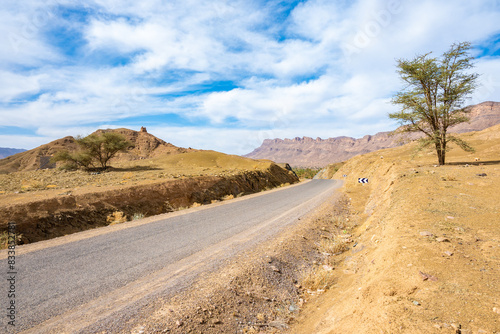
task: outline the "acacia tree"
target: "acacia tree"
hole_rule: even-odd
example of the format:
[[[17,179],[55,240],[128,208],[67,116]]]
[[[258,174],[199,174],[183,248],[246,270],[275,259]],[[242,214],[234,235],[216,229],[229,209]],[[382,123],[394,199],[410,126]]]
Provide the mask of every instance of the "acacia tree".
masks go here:
[[[472,47],[468,41],[454,44],[439,58],[432,58],[429,53],[417,56],[410,60],[403,59],[397,60],[398,73],[406,85],[404,89],[396,94],[391,102],[401,106],[401,110],[397,112],[388,114],[390,118],[399,120],[402,126],[400,132],[421,132],[425,135],[420,139],[420,149],[434,144],[437,154],[439,165],[444,165],[448,142],[453,142],[466,151],[474,151],[470,145],[461,139],[447,133],[449,127],[469,120],[467,116],[469,109],[462,107],[465,101],[475,88],[478,74],[468,72],[473,66],[473,58],[469,53]]]
[[[99,134],[94,133],[86,137],[77,137],[75,140],[79,147],[79,150],[75,152],[61,151],[56,154],[52,159],[54,162],[59,161],[66,161],[69,165],[69,167],[82,167],[86,169],[97,168],[102,169],[106,169],[110,166],[108,164],[110,159],[114,157],[118,152],[126,150],[132,144],[127,141],[123,135],[113,132],[104,132]]]

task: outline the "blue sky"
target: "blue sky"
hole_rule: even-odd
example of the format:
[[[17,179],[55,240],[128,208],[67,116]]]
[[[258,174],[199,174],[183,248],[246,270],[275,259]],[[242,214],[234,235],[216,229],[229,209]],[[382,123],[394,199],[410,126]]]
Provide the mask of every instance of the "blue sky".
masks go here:
[[[454,42],[469,41],[475,46],[476,72],[481,74],[480,85],[469,102],[500,101],[500,1],[430,0],[387,1],[367,0],[352,1],[338,0],[281,1],[115,0],[3,0],[0,7],[0,146],[29,149],[67,135],[86,135],[100,128],[125,127],[135,129],[146,126],[149,132],[178,146],[218,150],[226,153],[245,154],[258,147],[265,138],[360,136],[394,129],[396,124],[386,116],[397,108],[389,103],[391,96],[402,87],[395,70],[395,60],[433,51],[438,56]]]

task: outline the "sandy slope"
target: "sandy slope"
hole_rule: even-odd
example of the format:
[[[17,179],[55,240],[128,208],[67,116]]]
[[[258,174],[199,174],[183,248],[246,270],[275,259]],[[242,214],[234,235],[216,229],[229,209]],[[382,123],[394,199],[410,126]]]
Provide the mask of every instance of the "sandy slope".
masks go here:
[[[337,284],[307,308],[295,329],[296,333],[500,333],[500,217],[500,125],[479,132],[462,135],[478,150],[474,155],[453,149],[448,155],[448,166],[435,167],[436,160],[433,151],[411,158],[412,145],[372,153],[349,160],[333,177],[345,179],[344,191],[351,199],[353,218],[358,224],[355,234],[356,247],[344,255],[342,265],[337,268]],[[364,186],[357,183],[357,177],[368,177],[370,183]]]

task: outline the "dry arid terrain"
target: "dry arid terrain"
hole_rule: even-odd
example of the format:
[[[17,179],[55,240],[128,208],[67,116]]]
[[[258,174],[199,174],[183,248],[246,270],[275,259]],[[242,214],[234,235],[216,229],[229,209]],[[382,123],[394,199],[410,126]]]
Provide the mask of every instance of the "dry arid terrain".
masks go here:
[[[132,333],[450,333],[500,333],[500,193],[497,188],[500,177],[500,125],[480,132],[460,135],[478,150],[473,154],[454,149],[448,153],[448,165],[437,167],[435,153],[428,151],[414,156],[414,144],[367,154],[333,166],[334,178],[345,180],[342,191],[281,235],[231,260],[216,273],[200,277],[191,288],[180,293],[177,298],[158,302],[158,307],[131,324]],[[358,177],[367,177],[370,183],[363,185],[358,183]]]
[[[113,168],[105,172],[68,171],[59,169],[29,170],[35,155],[32,151],[20,153],[22,158],[29,157],[28,162],[22,171],[0,174],[0,231],[3,237],[2,242],[5,247],[7,222],[11,221],[16,222],[21,244],[44,240],[88,229],[132,220],[189,207],[200,205],[297,182],[298,178],[290,171],[278,166],[270,161],[259,161],[210,151],[188,150],[177,148],[172,145],[174,153],[153,155],[153,157],[134,160],[130,158],[131,152],[124,160],[119,158],[112,161]],[[23,161],[12,156],[10,161]]]
[[[140,316],[130,321],[126,333],[409,333],[500,333],[500,193],[497,188],[500,177],[500,125],[478,132],[461,134],[476,150],[475,154],[453,149],[447,154],[447,165],[438,167],[433,150],[414,154],[415,144],[369,153],[332,166],[322,174],[345,181],[342,190],[319,208],[276,237],[230,259],[215,272],[202,275],[194,280],[192,285],[170,299],[158,299],[142,310]],[[85,178],[102,178],[103,188],[124,189],[122,183],[146,183],[154,175],[167,174],[171,182],[182,181],[181,168],[187,177],[207,173],[245,175],[274,166],[268,161],[241,160],[242,165],[232,165],[233,159],[215,152],[200,152],[207,156],[203,164],[190,161],[199,151],[171,156],[161,163],[142,160],[143,168],[134,169],[125,165],[110,173],[81,176]],[[13,187],[1,196],[23,202],[22,196],[60,193],[70,190],[58,189],[19,193]],[[89,184],[74,192],[100,188],[90,180],[82,181]],[[370,182],[363,185],[358,183],[358,177],[366,177]],[[71,180],[78,179],[78,172],[72,172]]]
[[[343,191],[350,199],[351,218],[358,226],[351,232],[356,246],[342,255],[341,264],[335,269],[336,283],[314,302],[306,307],[293,331],[297,333],[500,333],[500,190],[500,125],[479,132],[460,135],[477,149],[475,153],[466,153],[455,148],[447,154],[447,165],[437,167],[434,152],[428,151],[412,157],[415,144],[376,152],[353,158],[340,167],[333,177],[345,180]],[[359,177],[368,177],[369,183],[364,185],[357,183]]]

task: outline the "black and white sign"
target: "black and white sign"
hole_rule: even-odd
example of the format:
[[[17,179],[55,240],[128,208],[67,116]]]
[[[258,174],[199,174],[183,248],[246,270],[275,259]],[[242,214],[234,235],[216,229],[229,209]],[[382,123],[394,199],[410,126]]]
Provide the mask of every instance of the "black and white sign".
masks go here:
[[[358,178],[358,183],[368,183],[368,178]]]

